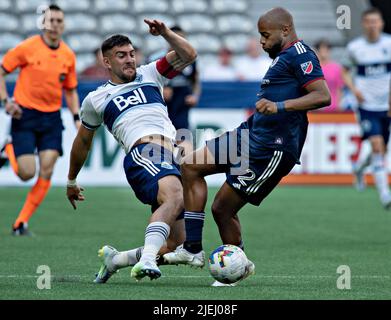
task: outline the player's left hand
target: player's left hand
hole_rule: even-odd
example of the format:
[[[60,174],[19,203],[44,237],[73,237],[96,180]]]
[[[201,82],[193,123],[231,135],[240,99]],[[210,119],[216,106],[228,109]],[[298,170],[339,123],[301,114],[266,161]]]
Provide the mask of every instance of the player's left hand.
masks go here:
[[[84,195],[82,193],[84,190],[84,188],[77,186],[72,187],[68,186],[67,189],[67,197],[75,211],[77,209],[76,205],[76,201],[84,201],[85,199]]]
[[[261,99],[256,103],[256,107],[257,111],[263,114],[267,115],[276,114],[278,111],[276,103],[268,100],[266,99]]]
[[[185,97],[185,101],[186,105],[190,106],[191,107],[195,107],[193,106],[197,105],[198,101],[198,97],[195,95],[189,95]]]
[[[164,35],[168,30],[167,26],[162,22],[158,20],[156,20],[144,19],[144,22],[148,25],[150,29],[149,32],[154,36]]]

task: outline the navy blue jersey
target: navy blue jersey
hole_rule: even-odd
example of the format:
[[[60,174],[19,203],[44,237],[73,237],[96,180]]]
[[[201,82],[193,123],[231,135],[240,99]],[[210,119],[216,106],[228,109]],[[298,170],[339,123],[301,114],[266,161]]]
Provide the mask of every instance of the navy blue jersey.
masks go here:
[[[167,101],[168,113],[171,120],[176,129],[186,129],[190,126],[188,120],[190,107],[185,103],[185,98],[193,93],[193,85],[195,81],[196,74],[197,68],[196,61],[194,63],[188,66],[177,76],[169,82],[168,86],[173,89],[173,95],[171,100]]]
[[[305,87],[309,84],[324,77],[319,61],[314,51],[308,46],[301,41],[297,41],[281,52],[273,62],[262,81],[259,99],[264,98],[274,102],[284,101],[301,97],[307,94]],[[257,112],[248,120],[248,124],[250,131],[250,154],[255,158],[257,154],[257,150],[264,149],[274,149],[289,152],[299,161],[306,136],[308,126],[307,111],[292,111],[269,115],[264,115]]]

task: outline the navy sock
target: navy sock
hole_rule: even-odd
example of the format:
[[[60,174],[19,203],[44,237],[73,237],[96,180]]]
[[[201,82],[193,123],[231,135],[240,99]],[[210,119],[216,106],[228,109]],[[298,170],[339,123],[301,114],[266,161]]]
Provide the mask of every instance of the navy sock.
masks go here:
[[[185,222],[186,236],[186,240],[184,244],[184,248],[188,251],[192,253],[199,253],[202,249],[202,233],[204,224],[205,214],[204,212],[185,212]]]
[[[244,244],[242,239],[240,243],[238,246],[238,247],[244,251]]]

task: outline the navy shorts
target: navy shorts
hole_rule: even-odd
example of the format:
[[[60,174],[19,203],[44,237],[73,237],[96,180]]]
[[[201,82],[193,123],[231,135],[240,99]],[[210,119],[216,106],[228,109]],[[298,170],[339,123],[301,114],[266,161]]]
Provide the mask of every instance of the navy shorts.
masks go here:
[[[390,128],[390,119],[387,114],[387,111],[382,112],[374,111],[370,111],[359,109],[359,120],[362,131],[362,139],[367,139],[373,136],[381,135],[384,139],[385,143],[387,144],[389,140],[390,131],[389,126]]]
[[[18,120],[13,118],[11,129],[12,142],[16,158],[18,156],[30,154],[34,154],[36,150],[40,151],[49,150],[57,150],[61,157],[63,153],[62,146],[62,132],[64,128],[62,122],[60,111],[54,112],[41,112],[37,110],[23,108],[22,118]]]
[[[158,204],[157,200],[159,187],[157,182],[162,178],[171,175],[177,176],[180,180],[181,175],[179,166],[174,159],[173,154],[162,146],[150,143],[136,145],[124,159],[124,168],[127,179],[136,196],[141,202],[152,206],[152,211],[158,208]]]
[[[257,206],[264,200],[279,183],[283,177],[289,174],[297,162],[294,156],[287,152],[270,149],[257,150],[255,155],[248,147],[249,152],[244,152],[243,143],[240,138],[232,139],[232,135],[237,135],[237,131],[234,130],[207,142],[207,147],[214,157],[216,165],[220,167],[226,174],[226,182],[247,202]]]

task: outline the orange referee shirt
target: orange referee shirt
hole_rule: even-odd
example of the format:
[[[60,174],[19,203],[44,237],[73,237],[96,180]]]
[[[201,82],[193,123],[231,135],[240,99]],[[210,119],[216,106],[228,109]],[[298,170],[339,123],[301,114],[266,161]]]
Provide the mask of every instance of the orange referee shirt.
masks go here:
[[[20,67],[20,73],[16,83],[14,97],[17,103],[22,106],[31,109],[35,109],[44,112],[52,112],[57,111],[61,108],[62,100],[62,93],[63,89],[72,89],[77,87],[76,62],[76,57],[72,50],[61,40],[59,47],[55,49],[50,48],[44,41],[41,35],[36,35],[27,39],[14,48],[8,51],[3,58],[2,66],[5,71],[9,73]]]

